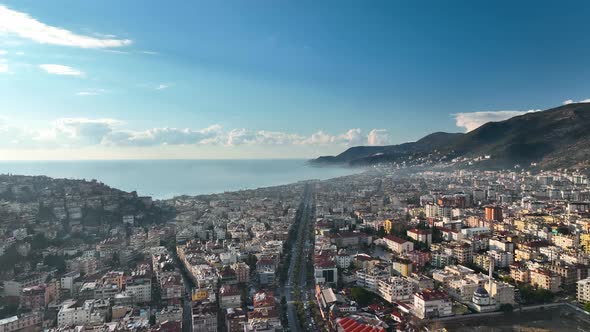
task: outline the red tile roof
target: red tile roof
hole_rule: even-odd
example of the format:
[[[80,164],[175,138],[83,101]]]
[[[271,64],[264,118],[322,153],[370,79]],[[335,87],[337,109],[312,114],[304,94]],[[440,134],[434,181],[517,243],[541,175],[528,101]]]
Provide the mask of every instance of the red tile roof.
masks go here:
[[[411,242],[406,240],[393,235],[388,235],[384,238],[386,239],[395,242],[399,244],[404,244],[402,243]]]
[[[354,320],[347,317],[345,317],[338,320],[337,323],[343,330],[345,332],[385,332],[385,329],[382,327],[373,326],[360,323]]]
[[[425,289],[425,290],[416,293],[414,294],[425,301],[439,300],[444,299],[448,299],[448,295],[446,292],[442,291],[435,290],[429,289]]]

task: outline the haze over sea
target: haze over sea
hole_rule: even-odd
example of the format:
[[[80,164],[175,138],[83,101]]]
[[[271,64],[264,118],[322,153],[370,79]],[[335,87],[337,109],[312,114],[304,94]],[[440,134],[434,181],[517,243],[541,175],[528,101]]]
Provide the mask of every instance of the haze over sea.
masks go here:
[[[10,173],[17,175],[43,175],[56,178],[83,179],[89,180],[95,179],[115,188],[127,191],[137,191],[139,195],[148,195],[158,199],[165,199],[184,194],[190,195],[207,194],[287,184],[303,180],[318,179],[325,179],[353,174],[360,171],[355,169],[310,167],[305,160],[296,159],[257,160],[127,160],[93,161],[0,161],[0,174]]]

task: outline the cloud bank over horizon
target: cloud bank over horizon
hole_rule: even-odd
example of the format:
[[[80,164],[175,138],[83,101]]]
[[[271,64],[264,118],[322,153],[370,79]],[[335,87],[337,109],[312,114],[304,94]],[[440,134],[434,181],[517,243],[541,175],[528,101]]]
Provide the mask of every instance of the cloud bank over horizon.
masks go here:
[[[340,134],[332,135],[320,130],[310,135],[304,135],[279,131],[253,130],[242,128],[224,129],[221,125],[215,124],[199,129],[187,128],[159,127],[142,130],[127,130],[125,121],[109,118],[59,118],[47,124],[47,128],[33,129],[10,122],[5,119],[0,119],[0,148],[17,148],[22,149],[41,148],[45,149],[66,148],[76,148],[92,146],[100,146],[104,149],[111,147],[145,147],[168,146],[216,146],[220,147],[285,145],[292,146],[330,146],[347,147],[359,145],[382,145],[390,143],[387,129],[372,129],[366,134],[359,128],[354,128]]]

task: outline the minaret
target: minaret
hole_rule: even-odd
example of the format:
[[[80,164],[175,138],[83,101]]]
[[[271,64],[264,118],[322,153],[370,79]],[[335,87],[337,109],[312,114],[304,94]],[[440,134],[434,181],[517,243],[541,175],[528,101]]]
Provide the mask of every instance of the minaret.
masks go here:
[[[494,262],[492,256],[490,255],[489,273],[490,290],[491,288],[491,283],[493,279],[493,274]]]

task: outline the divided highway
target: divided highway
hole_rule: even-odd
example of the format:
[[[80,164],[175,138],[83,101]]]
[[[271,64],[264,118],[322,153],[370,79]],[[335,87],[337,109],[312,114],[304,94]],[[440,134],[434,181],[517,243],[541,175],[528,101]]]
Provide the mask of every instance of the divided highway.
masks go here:
[[[305,191],[303,201],[300,208],[302,211],[297,229],[296,240],[293,244],[291,251],[291,257],[286,284],[282,288],[282,295],[285,296],[287,303],[287,314],[290,331],[297,332],[302,331],[301,327],[302,323],[299,320],[295,304],[294,292],[297,288],[301,293],[300,301],[305,303],[309,299],[309,295],[306,270],[309,258],[308,251],[311,245],[309,241],[309,228],[313,226],[313,215],[314,211],[313,206],[313,184],[307,184]],[[305,331],[311,330],[306,326]],[[297,274],[297,266],[300,268]]]

